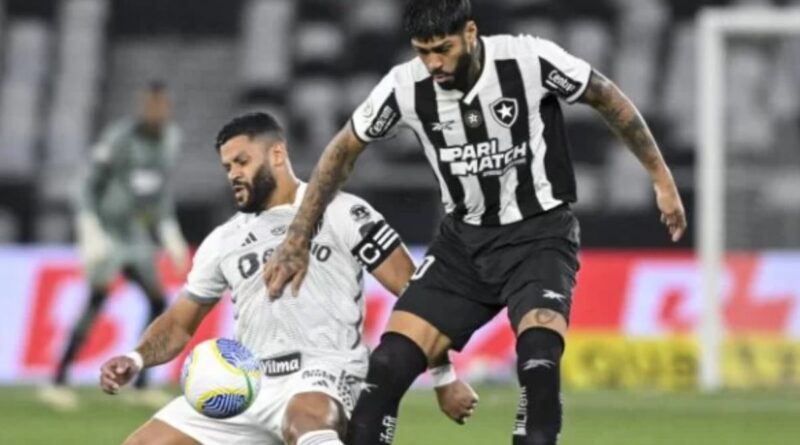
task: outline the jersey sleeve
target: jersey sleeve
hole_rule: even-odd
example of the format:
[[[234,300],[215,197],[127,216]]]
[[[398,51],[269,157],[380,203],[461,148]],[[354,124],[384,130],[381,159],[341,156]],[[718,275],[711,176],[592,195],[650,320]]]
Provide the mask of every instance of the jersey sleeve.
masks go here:
[[[366,143],[391,137],[395,135],[402,119],[401,112],[397,100],[393,76],[390,72],[375,86],[367,98],[353,113],[351,119],[351,124],[355,133],[360,140]]]
[[[592,69],[589,63],[569,53],[553,42],[542,38],[526,37],[531,48],[538,59],[540,71],[540,84],[544,89],[557,95],[570,103],[576,101],[584,92],[590,78]]]
[[[379,267],[402,242],[400,236],[388,223],[383,216],[365,201],[352,195],[340,194],[335,204],[330,207],[330,223],[336,225],[335,229],[345,246],[359,263],[370,272]]]
[[[204,239],[194,256],[192,267],[183,290],[191,300],[204,304],[213,303],[220,299],[224,291],[229,287],[222,272],[221,264],[219,228]]]

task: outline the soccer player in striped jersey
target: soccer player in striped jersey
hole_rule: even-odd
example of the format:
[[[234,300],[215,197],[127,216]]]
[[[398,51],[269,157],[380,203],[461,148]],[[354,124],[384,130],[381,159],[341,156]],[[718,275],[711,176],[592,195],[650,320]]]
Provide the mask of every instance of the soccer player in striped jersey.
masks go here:
[[[402,125],[415,131],[439,183],[447,216],[402,298],[398,300],[380,345],[372,352],[367,382],[374,390],[363,393],[353,414],[349,435],[351,445],[390,444],[400,398],[430,360],[448,348],[461,349],[475,331],[505,307],[517,336],[518,378],[524,403],[520,403],[524,425],[515,429],[515,444],[556,444],[561,429],[560,364],[578,267],[579,225],[569,206],[576,200],[575,180],[559,102],[582,102],[596,109],[652,177],[657,205],[673,242],[680,239],[686,228],[686,217],[677,187],[653,137],[636,107],[607,77],[549,40],[523,35],[479,36],[468,0],[408,0],[402,19],[418,57],[391,69],[326,148],[309,183],[308,190],[283,245],[264,272],[271,294],[279,294],[288,281],[298,285],[308,264],[308,252],[313,227],[354,166],[355,159],[370,142],[390,136]]]
[[[314,256],[303,285],[295,293],[276,300],[269,300],[261,273],[262,266],[282,240],[307,187],[294,176],[282,129],[274,118],[262,112],[236,117],[219,131],[216,146],[230,182],[239,212],[208,235],[197,251],[187,283],[177,301],[149,326],[134,352],[109,359],[101,368],[101,388],[112,395],[142,370],[174,359],[185,347],[202,320],[229,288],[232,296],[235,337],[263,361],[265,373],[258,396],[246,412],[229,419],[213,419],[198,413],[181,397],[174,399],[128,439],[125,444],[187,445],[192,444],[241,444],[340,445],[348,418],[364,385],[367,369],[368,351],[362,340],[364,318],[363,277],[365,269],[396,296],[408,283],[415,266],[396,231],[367,202],[350,194],[338,193],[315,229],[312,251]],[[471,413],[477,400],[470,386],[451,377],[435,389],[442,409],[452,419],[459,420]]]

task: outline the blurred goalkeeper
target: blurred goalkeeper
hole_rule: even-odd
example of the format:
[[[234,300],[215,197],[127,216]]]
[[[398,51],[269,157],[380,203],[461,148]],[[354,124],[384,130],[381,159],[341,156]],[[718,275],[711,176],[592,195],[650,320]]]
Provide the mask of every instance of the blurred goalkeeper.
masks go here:
[[[67,373],[108,294],[112,283],[120,272],[141,288],[149,304],[149,324],[164,311],[166,304],[165,294],[156,271],[156,254],[159,248],[154,238],[163,246],[179,273],[184,274],[188,267],[189,253],[175,216],[174,203],[168,182],[170,171],[176,160],[179,149],[179,128],[170,121],[172,104],[164,83],[153,81],[146,86],[141,96],[141,109],[138,117],[125,119],[108,127],[93,150],[88,174],[82,186],[77,209],[77,234],[80,256],[91,288],[87,305],[71,334],[66,348],[59,362],[52,386],[42,388],[39,398],[63,410],[77,406],[76,394],[66,387]],[[158,391],[144,391],[139,393],[142,403],[158,405],[164,403],[164,397]],[[146,386],[147,376],[143,372],[135,384],[140,390]]]

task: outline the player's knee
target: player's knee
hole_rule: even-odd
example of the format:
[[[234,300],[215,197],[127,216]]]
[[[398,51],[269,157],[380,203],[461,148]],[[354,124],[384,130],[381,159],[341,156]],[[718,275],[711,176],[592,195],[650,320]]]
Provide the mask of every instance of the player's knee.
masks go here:
[[[417,376],[426,370],[427,364],[427,358],[422,349],[412,340],[401,334],[389,332],[382,336],[381,343],[370,356],[368,381],[381,380],[400,390],[404,393],[406,384],[410,385]]]
[[[420,347],[429,359],[436,358],[449,349],[451,344],[451,340],[428,321],[416,314],[402,310],[394,310],[387,324],[386,332],[393,332],[404,336],[410,339]]]
[[[533,328],[544,328],[555,332],[563,338],[566,335],[568,324],[565,316],[555,310],[544,308],[536,308],[527,312],[522,318],[517,325],[518,338],[526,331]]]
[[[301,436],[314,431],[331,430],[336,432],[341,437],[345,436],[347,419],[340,404],[326,394],[313,392],[294,395],[288,404],[282,427],[283,436],[287,444],[292,445],[297,444]]]

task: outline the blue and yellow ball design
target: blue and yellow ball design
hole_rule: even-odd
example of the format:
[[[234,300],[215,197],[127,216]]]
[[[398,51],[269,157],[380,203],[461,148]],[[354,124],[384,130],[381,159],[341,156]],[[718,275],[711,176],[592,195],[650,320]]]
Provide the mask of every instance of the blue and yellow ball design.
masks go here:
[[[184,362],[181,375],[181,385],[186,399],[195,410],[204,415],[214,418],[229,418],[242,413],[253,403],[259,391],[263,372],[261,363],[249,350],[236,340],[223,338],[207,340],[196,345]]]

